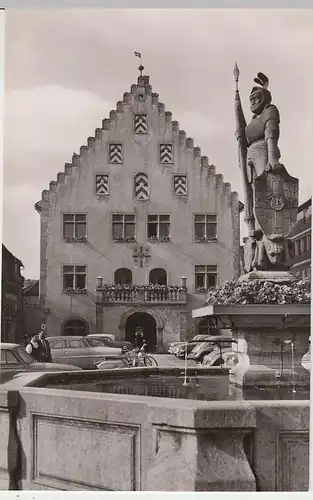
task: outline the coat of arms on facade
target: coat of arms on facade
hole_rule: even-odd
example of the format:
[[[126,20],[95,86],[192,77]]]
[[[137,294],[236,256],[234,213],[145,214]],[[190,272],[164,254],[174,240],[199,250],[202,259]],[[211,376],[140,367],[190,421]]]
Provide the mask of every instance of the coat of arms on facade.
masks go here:
[[[149,263],[151,259],[151,251],[150,247],[138,245],[138,246],[133,247],[133,255],[132,253],[133,259],[135,264],[140,266],[141,268],[145,265],[150,264]]]

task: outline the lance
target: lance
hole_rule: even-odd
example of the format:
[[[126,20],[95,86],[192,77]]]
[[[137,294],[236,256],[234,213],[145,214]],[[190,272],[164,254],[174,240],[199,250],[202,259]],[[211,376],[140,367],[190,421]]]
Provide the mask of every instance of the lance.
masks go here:
[[[240,72],[236,62],[235,64],[234,73],[236,86],[235,95],[235,107],[236,129],[236,136],[238,143],[238,154],[239,164],[243,185],[245,213],[245,221],[248,225],[249,235],[252,235],[253,227],[252,227],[254,219],[253,213],[251,213],[251,202],[250,187],[247,175],[247,142],[245,133],[246,123],[241,103],[238,86],[239,76]]]

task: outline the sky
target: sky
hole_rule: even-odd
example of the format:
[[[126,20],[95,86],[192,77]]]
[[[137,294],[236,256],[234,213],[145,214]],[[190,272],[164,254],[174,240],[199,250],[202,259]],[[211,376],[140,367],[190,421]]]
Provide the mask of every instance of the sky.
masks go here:
[[[312,11],[296,9],[213,9],[115,10],[91,9],[13,9],[6,12],[5,51],[5,97],[3,147],[3,242],[24,264],[24,277],[34,279],[40,276],[40,217],[33,207],[51,180],[56,180],[57,173],[64,171],[64,166],[101,124],[102,120],[137,80],[138,59],[134,55],[134,51],[142,52],[142,61],[154,92],[158,93],[167,110],[201,149],[201,154],[208,156],[209,161],[241,197],[242,191],[237,159],[237,145],[235,137],[233,68],[236,61],[240,70],[240,91],[247,122],[250,118],[249,95],[257,72],[261,71],[269,77],[269,89],[281,115],[281,135],[280,140],[281,160],[290,174],[300,179],[300,203],[311,197],[313,148],[313,20]]]

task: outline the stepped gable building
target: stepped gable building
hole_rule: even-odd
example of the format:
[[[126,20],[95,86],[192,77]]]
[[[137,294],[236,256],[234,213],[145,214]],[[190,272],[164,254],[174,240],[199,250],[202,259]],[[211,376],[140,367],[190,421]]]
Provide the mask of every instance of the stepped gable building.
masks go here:
[[[42,318],[46,323],[48,335],[103,333],[112,333],[122,339],[133,340],[136,327],[143,328],[149,348],[166,349],[168,342],[183,339],[195,332],[208,333],[210,326],[207,319],[194,326],[190,311],[204,303],[206,289],[239,275],[240,262],[239,209],[238,196],[209,163],[208,159],[172,118],[149,83],[149,76],[139,76],[138,81],[103,121],[102,125],[80,150],[50,184],[49,189],[42,192],[42,198],[35,206],[41,217],[41,250],[40,299]]]

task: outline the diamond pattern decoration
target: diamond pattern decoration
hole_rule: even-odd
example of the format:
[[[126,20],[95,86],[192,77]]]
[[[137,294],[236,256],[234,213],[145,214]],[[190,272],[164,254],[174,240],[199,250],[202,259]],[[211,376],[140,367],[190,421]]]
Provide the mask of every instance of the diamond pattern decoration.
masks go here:
[[[96,194],[99,195],[108,195],[109,193],[109,185],[108,174],[97,174],[96,177]]]
[[[121,164],[123,163],[123,148],[122,144],[118,143],[110,143],[109,146],[109,161],[110,163]]]
[[[188,194],[187,191],[187,175],[174,175],[173,183],[174,185],[174,194],[178,196],[185,196]]]
[[[138,200],[148,200],[149,196],[149,183],[148,176],[144,173],[137,173],[134,179],[134,183],[135,199]]]
[[[134,133],[141,134],[146,134],[148,130],[147,123],[147,116],[144,114],[135,114],[134,117]]]
[[[160,147],[160,162],[164,164],[172,164],[173,162],[173,148],[172,144],[161,144]]]

